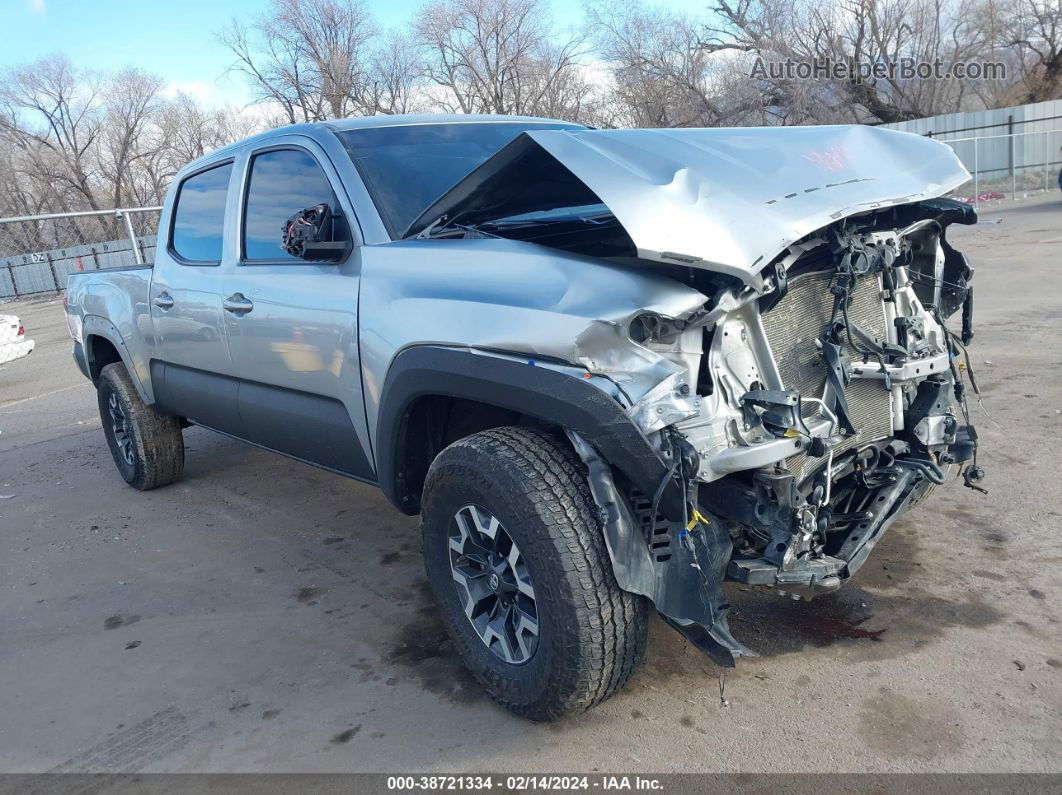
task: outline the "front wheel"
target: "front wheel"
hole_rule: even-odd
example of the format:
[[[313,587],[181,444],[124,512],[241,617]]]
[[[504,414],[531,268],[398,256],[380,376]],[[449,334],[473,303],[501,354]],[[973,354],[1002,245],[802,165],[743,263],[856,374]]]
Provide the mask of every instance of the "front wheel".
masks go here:
[[[563,439],[542,431],[513,426],[473,434],[450,445],[433,462],[425,484],[422,505],[422,528],[426,571],[448,633],[466,665],[495,700],[523,717],[548,721],[593,707],[625,686],[643,657],[646,643],[648,607],[646,599],[621,590],[615,580],[582,463]]]
[[[101,371],[98,387],[98,402],[103,429],[116,466],[125,481],[138,490],[149,490],[172,483],[182,475],[184,463],[184,449],[182,432],[177,418],[161,414],[142,401],[124,365],[117,363],[105,366]]]

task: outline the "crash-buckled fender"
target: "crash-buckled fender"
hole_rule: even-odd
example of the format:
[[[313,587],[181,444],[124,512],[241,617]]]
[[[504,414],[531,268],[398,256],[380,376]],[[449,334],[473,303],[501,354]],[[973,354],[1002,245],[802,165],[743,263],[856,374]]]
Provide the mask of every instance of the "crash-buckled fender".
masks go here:
[[[645,542],[645,525],[634,516],[629,503],[617,488],[609,467],[595,448],[573,431],[568,430],[569,439],[587,467],[590,490],[603,513],[603,532],[617,582],[622,589],[648,598],[666,621],[723,667],[734,667],[737,656],[758,656],[734,639],[727,623],[728,604],[721,589],[733,548],[732,539],[724,524],[697,513],[700,527],[692,534],[683,522],[662,526],[658,519],[652,520],[653,549]]]
[[[397,459],[410,409],[420,397],[439,396],[462,398],[520,413],[575,432],[595,446],[610,464],[622,472],[642,493],[653,494],[668,473],[668,468],[646,437],[615,399],[588,381],[542,366],[525,354],[509,356],[465,348],[424,345],[403,349],[392,361],[382,391],[376,437],[377,467],[380,487],[391,502],[403,512],[412,515],[419,511],[419,496],[404,486],[403,461]],[[673,519],[682,517],[682,494],[671,482],[660,502],[660,512]]]

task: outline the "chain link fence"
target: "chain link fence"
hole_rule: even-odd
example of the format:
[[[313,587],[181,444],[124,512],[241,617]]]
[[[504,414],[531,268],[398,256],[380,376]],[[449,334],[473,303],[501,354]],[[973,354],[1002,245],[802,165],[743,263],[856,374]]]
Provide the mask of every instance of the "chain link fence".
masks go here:
[[[153,261],[160,207],[0,218],[0,455],[29,444],[100,425],[92,385],[80,375],[71,357],[71,345],[61,296],[70,273]]]
[[[58,293],[64,289],[68,275],[75,272],[153,261],[160,207],[148,207],[4,218],[0,218],[0,300],[51,292]]]
[[[1006,199],[1018,199],[1062,189],[1059,171],[1062,166],[1062,130],[1044,131],[946,139],[937,139],[951,146],[972,176],[972,180],[956,190],[956,197],[973,204]]]

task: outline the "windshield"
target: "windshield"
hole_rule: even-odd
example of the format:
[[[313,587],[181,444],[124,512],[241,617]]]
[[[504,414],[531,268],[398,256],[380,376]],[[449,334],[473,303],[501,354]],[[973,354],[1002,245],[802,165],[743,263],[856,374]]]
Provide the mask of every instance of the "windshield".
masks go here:
[[[544,129],[579,129],[578,125],[560,123],[508,122],[467,122],[366,128],[336,132],[359,172],[392,238],[396,238],[433,202],[502,147],[524,131]]]

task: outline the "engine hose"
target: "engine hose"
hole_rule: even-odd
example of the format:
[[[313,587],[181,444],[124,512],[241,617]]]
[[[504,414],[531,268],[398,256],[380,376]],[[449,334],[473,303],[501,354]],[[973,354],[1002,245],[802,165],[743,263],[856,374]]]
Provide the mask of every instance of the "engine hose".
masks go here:
[[[909,466],[922,472],[929,480],[938,485],[943,485],[945,482],[945,475],[938,465],[930,461],[912,459],[896,460],[897,465]]]

